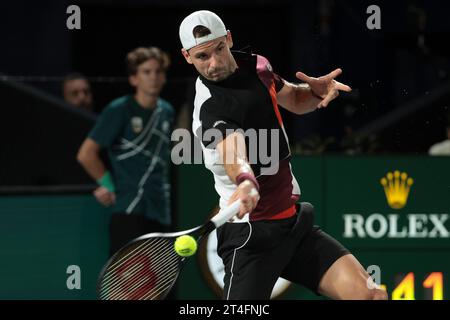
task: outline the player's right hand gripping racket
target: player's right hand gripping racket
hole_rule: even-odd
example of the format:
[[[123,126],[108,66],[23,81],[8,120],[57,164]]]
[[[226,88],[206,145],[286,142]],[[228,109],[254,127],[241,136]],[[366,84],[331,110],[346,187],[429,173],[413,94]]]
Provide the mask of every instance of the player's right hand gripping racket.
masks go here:
[[[212,231],[225,223],[239,212],[240,200],[238,200],[221,211],[205,224],[189,230],[173,233],[150,233],[137,238],[126,245],[113,255],[103,268],[99,278],[97,289],[101,300],[160,300],[165,298],[174,284],[186,258],[178,255],[174,249],[174,243],[177,237],[184,235],[191,235],[199,241]]]

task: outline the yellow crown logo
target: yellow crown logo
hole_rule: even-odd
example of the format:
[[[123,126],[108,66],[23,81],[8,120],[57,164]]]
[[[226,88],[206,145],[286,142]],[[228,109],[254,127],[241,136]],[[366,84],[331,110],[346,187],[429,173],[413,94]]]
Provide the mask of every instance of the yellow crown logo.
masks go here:
[[[385,193],[389,206],[394,209],[401,209],[406,205],[411,185],[414,183],[413,179],[408,177],[406,172],[401,173],[397,169],[394,173],[391,172],[387,173],[386,177],[384,177],[379,181],[384,188]]]

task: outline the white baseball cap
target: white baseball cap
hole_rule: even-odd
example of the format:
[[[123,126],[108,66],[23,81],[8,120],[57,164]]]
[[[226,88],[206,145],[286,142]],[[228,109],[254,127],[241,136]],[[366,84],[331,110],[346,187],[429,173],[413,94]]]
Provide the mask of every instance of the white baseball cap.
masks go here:
[[[182,45],[185,50],[188,50],[196,46],[201,44],[215,39],[227,35],[227,31],[223,22],[216,14],[210,11],[205,10],[201,10],[192,13],[184,19],[180,25],[179,34]],[[205,36],[199,38],[195,38],[193,31],[196,26],[203,26],[209,29],[211,33]]]

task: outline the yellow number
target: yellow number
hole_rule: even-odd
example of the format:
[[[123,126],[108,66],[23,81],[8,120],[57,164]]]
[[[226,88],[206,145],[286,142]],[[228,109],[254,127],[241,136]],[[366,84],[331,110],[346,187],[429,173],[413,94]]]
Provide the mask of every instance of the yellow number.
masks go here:
[[[442,272],[432,272],[425,280],[423,283],[424,288],[432,288],[433,296],[433,300],[443,300],[443,276]]]
[[[410,271],[403,279],[393,291],[392,294],[392,300],[415,300],[414,291],[414,274]]]

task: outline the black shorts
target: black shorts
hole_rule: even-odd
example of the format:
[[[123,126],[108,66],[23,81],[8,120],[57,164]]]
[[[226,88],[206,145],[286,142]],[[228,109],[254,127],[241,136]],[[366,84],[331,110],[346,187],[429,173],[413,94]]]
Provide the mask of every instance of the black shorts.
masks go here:
[[[281,220],[265,220],[246,223],[227,223],[217,230],[218,242],[218,253],[225,265],[224,289],[223,298],[227,300],[232,299],[269,299],[274,285],[279,277],[304,286],[318,294],[318,289],[321,278],[328,269],[336,260],[350,252],[337,241],[313,224],[313,206],[308,203],[301,203],[299,212],[293,217]]]

